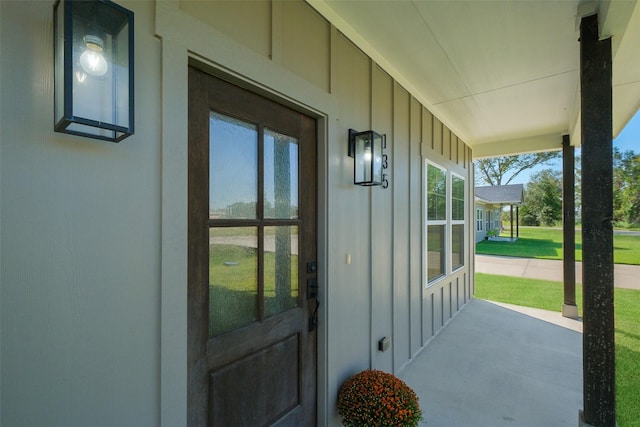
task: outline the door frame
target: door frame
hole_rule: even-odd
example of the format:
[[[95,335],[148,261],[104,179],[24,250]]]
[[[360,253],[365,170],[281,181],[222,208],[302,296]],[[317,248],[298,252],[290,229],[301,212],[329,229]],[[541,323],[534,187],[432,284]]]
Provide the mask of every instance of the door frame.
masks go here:
[[[263,58],[243,46],[230,41],[214,31],[208,31],[205,39],[196,33],[176,32],[175,19],[184,15],[174,4],[163,4],[157,8],[157,34],[162,36],[162,64],[161,87],[162,93],[160,139],[162,143],[159,174],[162,181],[160,279],[160,332],[159,379],[160,399],[159,420],[162,427],[186,426],[187,416],[187,246],[187,226],[188,66],[195,67],[273,100],[314,118],[317,124],[317,249],[319,297],[321,301],[317,334],[317,425],[327,425],[334,402],[329,393],[334,381],[329,381],[328,352],[328,296],[327,288],[328,232],[328,142],[331,135],[336,135],[339,104],[332,95],[314,86],[276,64]],[[218,43],[232,45],[222,53],[217,49]],[[219,61],[215,64],[202,59],[213,56]]]

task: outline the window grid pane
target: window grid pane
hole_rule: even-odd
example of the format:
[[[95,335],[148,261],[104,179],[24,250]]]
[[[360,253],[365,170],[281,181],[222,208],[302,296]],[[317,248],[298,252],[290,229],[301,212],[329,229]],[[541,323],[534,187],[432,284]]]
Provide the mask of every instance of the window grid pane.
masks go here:
[[[429,282],[445,274],[445,255],[444,251],[445,245],[445,225],[429,225],[427,229],[427,255],[428,277]]]
[[[428,211],[427,220],[446,220],[446,200],[447,196],[446,185],[446,172],[435,166],[429,164],[427,174],[427,209]]]
[[[451,253],[452,267],[452,271],[464,265],[464,224],[457,224],[452,226],[452,246]]]
[[[456,221],[460,220],[460,221],[464,220],[464,206],[465,202],[464,193],[464,179],[454,176],[452,176],[452,220]]]
[[[298,218],[298,142],[295,138],[266,129],[264,139],[264,198],[265,202],[264,211],[265,218],[293,219]]]
[[[255,219],[258,195],[258,177],[257,173],[258,153],[258,133],[257,126],[214,112],[210,112],[210,145],[209,210],[211,219]]]
[[[281,313],[298,305],[298,226],[270,226],[265,228],[264,269],[265,317],[267,317]]]
[[[233,330],[258,320],[258,237],[257,226],[249,227],[213,227],[209,229],[209,336],[213,337]]]

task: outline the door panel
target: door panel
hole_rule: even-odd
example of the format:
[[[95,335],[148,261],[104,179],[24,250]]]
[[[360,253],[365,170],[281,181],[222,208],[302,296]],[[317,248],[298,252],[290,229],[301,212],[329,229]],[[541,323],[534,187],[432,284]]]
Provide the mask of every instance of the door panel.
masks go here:
[[[313,426],[316,418],[316,335],[313,317],[318,302],[307,293],[307,280],[316,281],[316,269],[307,269],[307,264],[316,260],[316,129],[314,120],[288,108],[195,69],[189,69],[189,178],[188,393],[190,426],[263,426],[272,425]]]
[[[298,377],[299,369],[298,362],[300,358],[298,334],[286,338],[222,368],[210,374],[210,421],[213,425],[226,426],[242,425],[247,426],[259,426],[270,420],[276,420],[281,416],[290,412],[298,406],[299,386]],[[278,390],[274,395],[273,390]]]

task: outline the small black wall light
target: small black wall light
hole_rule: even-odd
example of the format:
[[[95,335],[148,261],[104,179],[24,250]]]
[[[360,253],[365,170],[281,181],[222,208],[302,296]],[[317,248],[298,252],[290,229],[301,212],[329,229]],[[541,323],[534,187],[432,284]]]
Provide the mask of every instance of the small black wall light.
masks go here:
[[[58,0],[54,6],[54,131],[72,134],[108,141],[118,142],[134,133],[134,13],[108,0]]]
[[[381,135],[371,130],[360,132],[350,129],[349,136],[348,155],[354,158],[354,185],[373,186],[382,185],[384,189],[388,187],[388,182],[382,170],[387,168],[387,156],[382,152],[386,147],[386,135]]]

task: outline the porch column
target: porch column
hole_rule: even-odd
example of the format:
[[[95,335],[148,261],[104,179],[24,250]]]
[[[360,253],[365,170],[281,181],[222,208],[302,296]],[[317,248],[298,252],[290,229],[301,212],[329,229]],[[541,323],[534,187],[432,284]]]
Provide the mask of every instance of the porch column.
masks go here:
[[[519,238],[519,205],[516,205],[516,237]]]
[[[562,316],[577,319],[578,317],[578,311],[576,302],[575,281],[575,168],[575,158],[574,147],[570,145],[569,135],[564,135],[562,143],[563,151],[563,259],[564,281],[564,302],[562,308]]]
[[[612,56],[610,39],[599,41],[598,15],[582,17],[580,28],[580,41],[582,164],[582,200],[583,290],[583,307],[584,311],[583,340],[584,422],[595,427],[612,427],[616,426],[615,383],[614,289],[612,212],[613,208],[612,173]]]
[[[513,206],[511,203],[510,208],[510,220],[511,224],[510,231],[510,236],[513,241],[514,234],[513,233],[514,224],[513,226],[514,219],[513,210]]]

